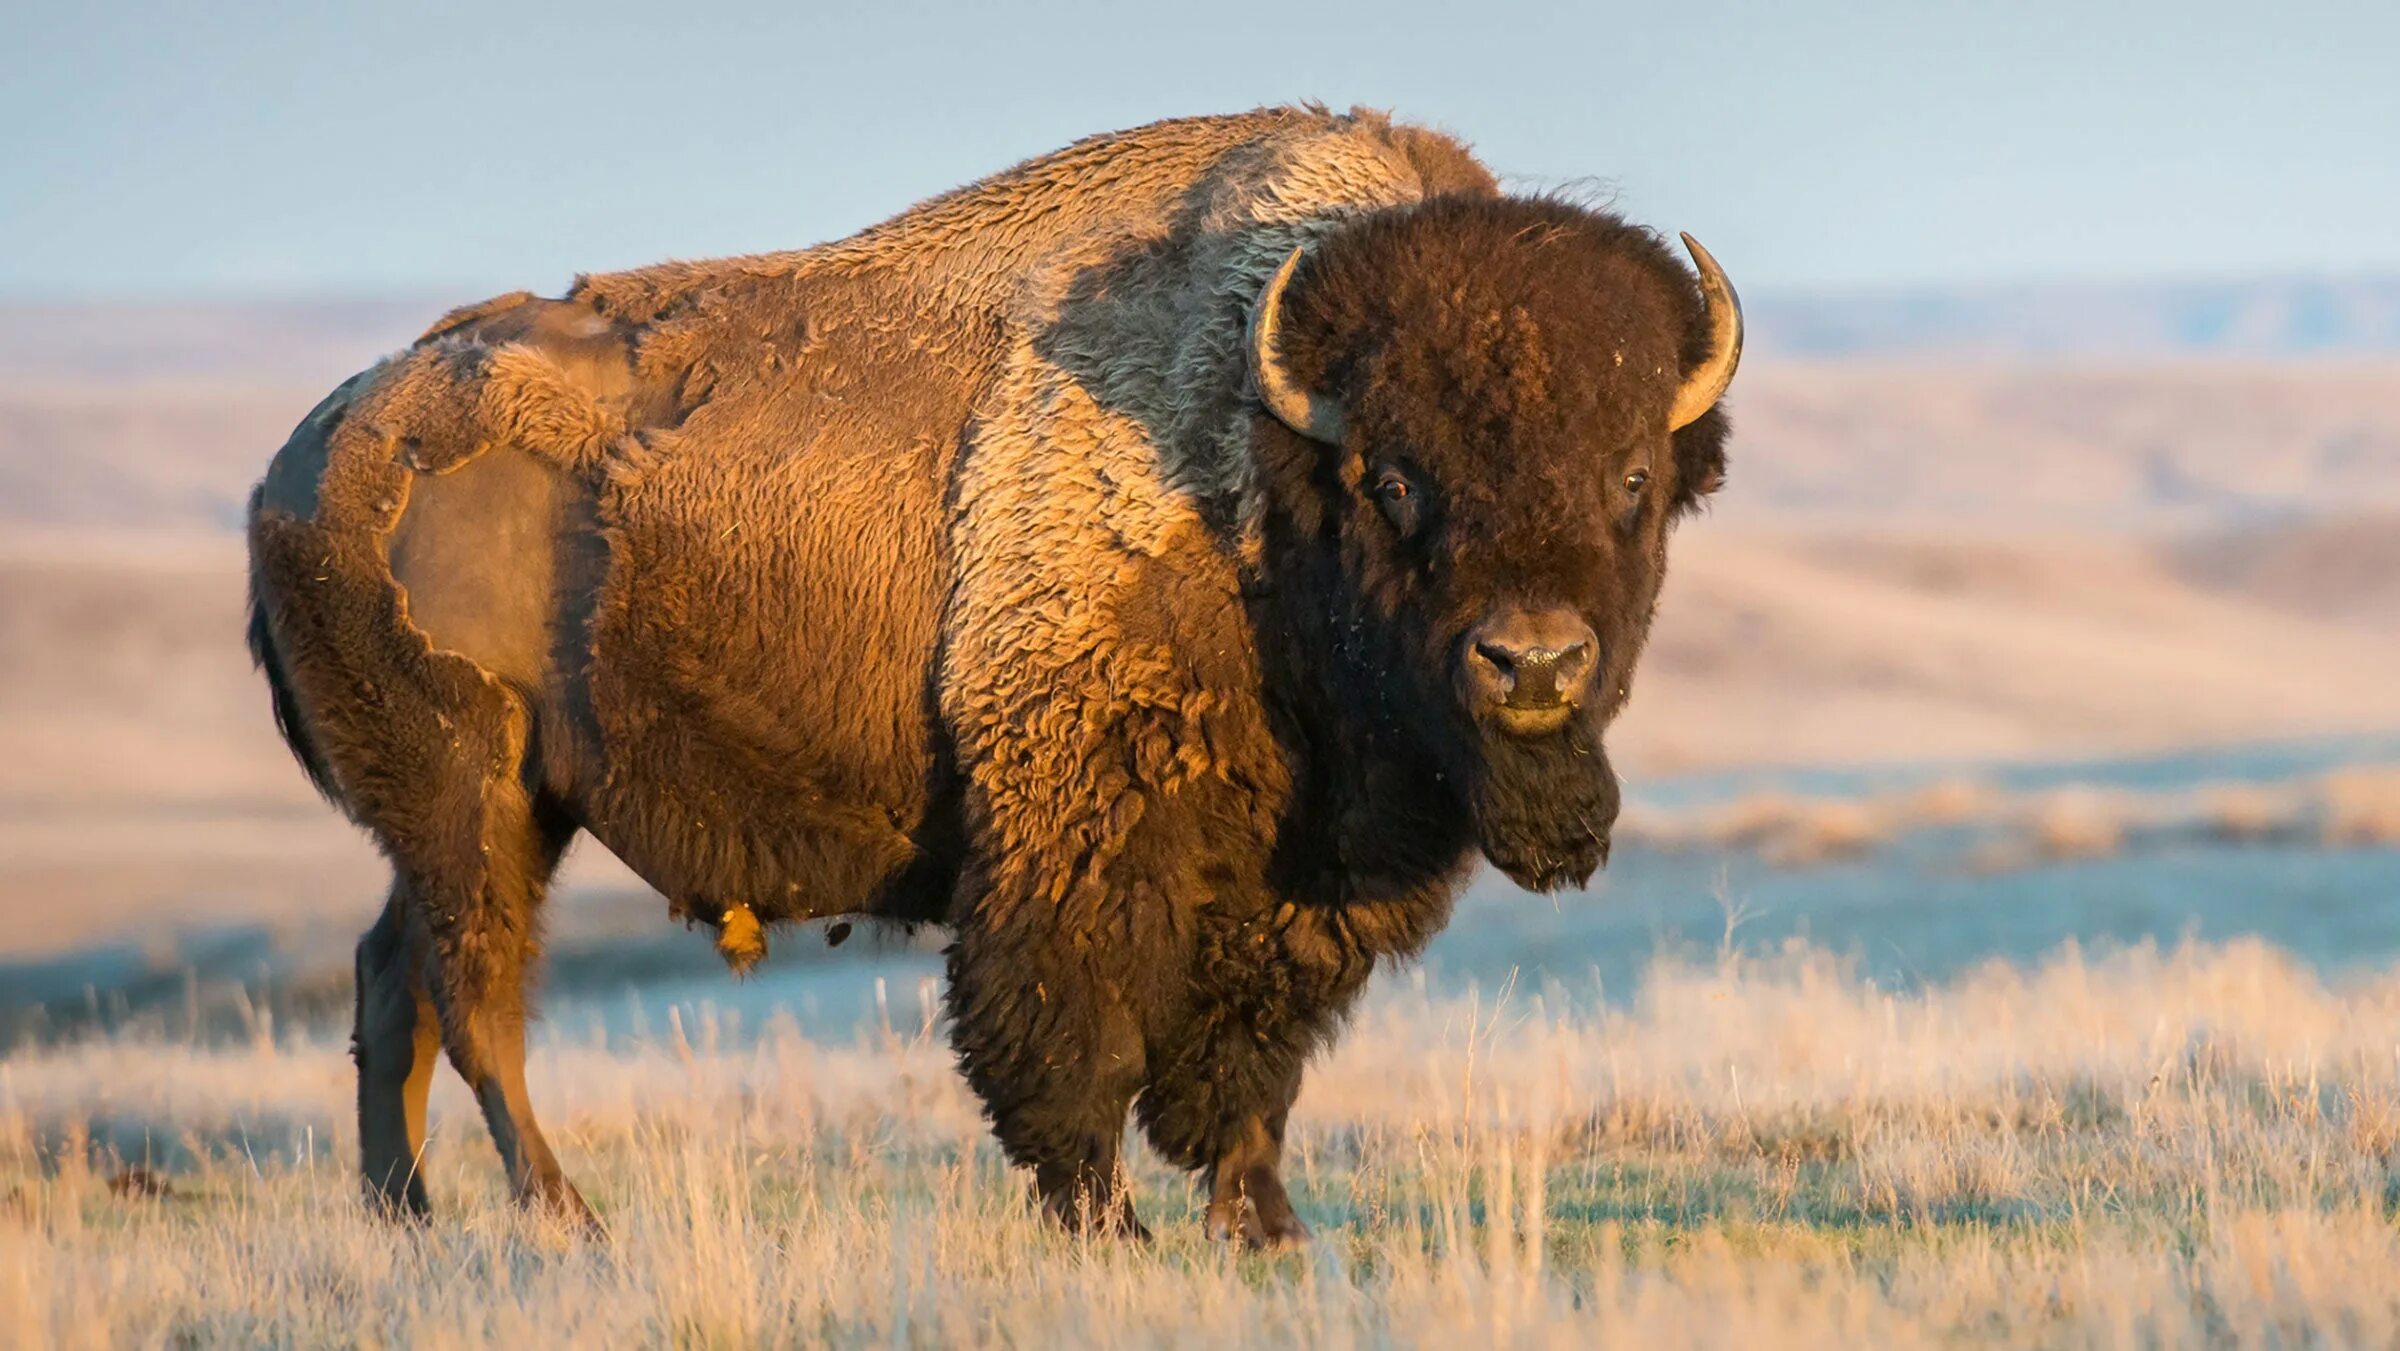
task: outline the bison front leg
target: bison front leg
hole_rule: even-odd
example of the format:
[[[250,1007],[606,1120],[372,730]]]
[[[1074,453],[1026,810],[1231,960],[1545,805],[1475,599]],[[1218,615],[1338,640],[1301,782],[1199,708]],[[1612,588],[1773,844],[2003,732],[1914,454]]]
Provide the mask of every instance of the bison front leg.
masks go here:
[[[1211,1038],[1197,1025],[1187,1050],[1143,1093],[1142,1121],[1153,1143],[1172,1160],[1201,1172],[1210,1194],[1205,1220],[1208,1236],[1255,1249],[1287,1246],[1307,1240],[1312,1232],[1295,1211],[1280,1172],[1285,1123],[1300,1082],[1299,1065],[1269,1064],[1256,1044]]]
[[[1138,1028],[1116,982],[1046,943],[1012,941],[1012,935],[969,929],[954,943],[947,957],[952,1038],[965,1077],[983,1101],[1000,1143],[1013,1163],[1031,1169],[1042,1206],[1052,1218],[1073,1231],[1146,1239],[1150,1236],[1135,1214],[1120,1154],[1130,1104],[1142,1081],[1144,1054]]]
[[[1248,1248],[1283,1247],[1311,1238],[1311,1231],[1295,1212],[1280,1173],[1284,1110],[1251,1115],[1223,1146],[1208,1171],[1211,1198],[1206,1213],[1207,1235],[1218,1241],[1239,1241]]]
[[[1310,1053],[1326,1044],[1363,986],[1371,964],[1345,944],[1324,941],[1313,919],[1286,906],[1277,920],[1262,910],[1241,921],[1223,916],[1198,946],[1189,970],[1188,995],[1176,1017],[1153,1035],[1172,1054],[1154,1058],[1152,1080],[1139,1101],[1140,1119],[1152,1143],[1171,1161],[1202,1173],[1210,1193],[1206,1222],[1211,1237],[1260,1249],[1304,1242],[1311,1233],[1294,1208],[1280,1170],[1286,1126]]]

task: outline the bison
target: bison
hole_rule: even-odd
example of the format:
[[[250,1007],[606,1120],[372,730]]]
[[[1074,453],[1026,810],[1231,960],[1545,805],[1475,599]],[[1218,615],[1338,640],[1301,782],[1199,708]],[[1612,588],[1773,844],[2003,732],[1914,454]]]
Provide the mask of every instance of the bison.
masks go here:
[[[1081,141],[814,249],[580,277],[561,300],[515,293],[459,310],[319,403],[275,456],[249,507],[251,642],[285,738],[308,775],[391,859],[391,892],[355,956],[359,1137],[369,1200],[405,1216],[427,1210],[416,1168],[437,1047],[472,1087],[518,1199],[591,1222],[531,1110],[523,1044],[545,884],[579,832],[597,838],[745,967],[774,923],[852,916],[946,931],[947,1019],[962,1073],[1049,1212],[1071,1227],[1142,1235],[1117,1159],[1129,1110],[1164,1157],[1209,1177],[1208,1231],[1254,1245],[1305,1236],[1279,1175],[1279,1151],[1307,1058],[1332,1037],[1377,963],[1415,955],[1444,924],[1477,855],[1536,891],[1582,882],[1605,860],[1619,796],[1601,735],[1624,702],[1659,592],[1671,525],[1720,484],[1741,326],[1733,288],[1688,235],[1696,276],[1649,231],[1568,200],[1508,195],[1458,141],[1372,113],[1309,106],[1171,121]]]

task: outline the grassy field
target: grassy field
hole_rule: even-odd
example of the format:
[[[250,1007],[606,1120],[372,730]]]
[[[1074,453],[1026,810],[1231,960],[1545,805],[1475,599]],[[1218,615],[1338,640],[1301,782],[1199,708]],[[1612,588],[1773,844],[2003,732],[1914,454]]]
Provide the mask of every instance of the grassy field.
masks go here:
[[[680,1017],[642,1044],[611,1048],[553,1039],[536,1059],[536,1087],[564,1156],[608,1221],[610,1241],[591,1244],[510,1212],[478,1121],[445,1079],[429,1165],[440,1218],[423,1232],[383,1228],[361,1214],[350,1171],[349,1065],[337,1040],[257,1032],[248,1044],[195,1047],[146,1036],[19,1052],[0,1064],[0,1342],[26,1345],[636,1343],[1179,1344],[1904,1346],[1918,1344],[2391,1344],[2400,1334],[2400,1231],[2393,1219],[2400,1112],[2400,969],[2333,989],[2273,948],[2239,943],[1987,967],[1932,990],[1885,994],[1821,952],[1654,968],[1639,998],[1619,1010],[1565,1012],[1518,993],[1440,1000],[1395,977],[1314,1075],[1295,1120],[1294,1190],[1320,1238],[1291,1255],[1232,1255],[1202,1240],[1192,1191],[1144,1157],[1138,1179],[1155,1246],[1088,1245],[1046,1230],[992,1146],[938,1038],[911,1016],[843,1038]]]

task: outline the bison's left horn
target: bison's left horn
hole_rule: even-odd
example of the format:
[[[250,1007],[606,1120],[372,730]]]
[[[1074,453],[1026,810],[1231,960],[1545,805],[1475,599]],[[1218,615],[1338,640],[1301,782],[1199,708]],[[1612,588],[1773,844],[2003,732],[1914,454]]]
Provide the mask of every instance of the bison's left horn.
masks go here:
[[[1676,396],[1669,418],[1670,430],[1678,430],[1700,419],[1720,400],[1734,377],[1743,346],[1743,319],[1738,295],[1712,255],[1688,232],[1680,237],[1697,266],[1711,332],[1710,355],[1686,376]]]
[[[1282,297],[1302,258],[1303,249],[1295,248],[1265,287],[1253,311],[1249,331],[1249,351],[1252,375],[1261,399],[1267,409],[1292,430],[1317,441],[1338,445],[1344,440],[1343,411],[1335,400],[1316,394],[1292,379],[1280,364],[1277,353]]]

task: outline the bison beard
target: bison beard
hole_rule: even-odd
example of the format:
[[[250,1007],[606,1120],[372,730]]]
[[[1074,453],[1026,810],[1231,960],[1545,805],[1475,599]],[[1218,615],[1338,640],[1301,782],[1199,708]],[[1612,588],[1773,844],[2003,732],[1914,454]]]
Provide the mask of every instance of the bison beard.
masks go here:
[[[1580,718],[1558,734],[1532,739],[1487,734],[1478,762],[1467,778],[1469,804],[1481,849],[1490,862],[1522,887],[1541,893],[1584,883],[1608,857],[1610,831],[1620,807],[1619,787],[1595,729]]]

